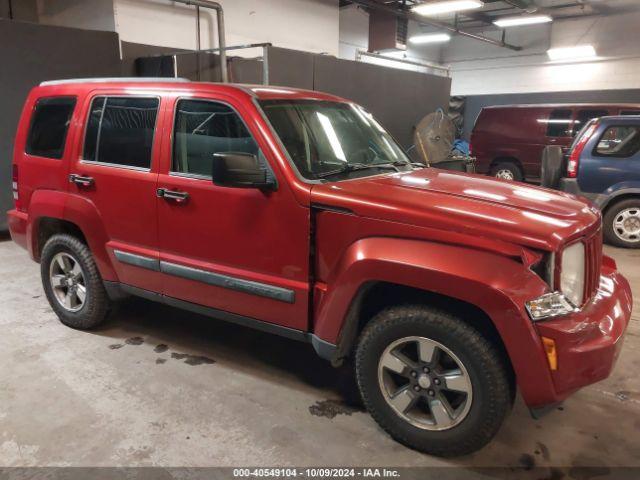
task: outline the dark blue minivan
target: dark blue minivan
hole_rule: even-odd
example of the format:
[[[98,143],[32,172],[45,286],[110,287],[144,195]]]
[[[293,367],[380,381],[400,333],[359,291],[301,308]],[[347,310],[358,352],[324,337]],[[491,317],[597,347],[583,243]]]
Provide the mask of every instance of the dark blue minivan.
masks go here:
[[[589,198],[603,211],[603,231],[605,239],[608,243],[616,246],[632,248],[640,248],[640,116],[613,116],[594,119],[587,123],[575,139],[571,148],[566,166],[565,178],[560,179],[560,189]]]

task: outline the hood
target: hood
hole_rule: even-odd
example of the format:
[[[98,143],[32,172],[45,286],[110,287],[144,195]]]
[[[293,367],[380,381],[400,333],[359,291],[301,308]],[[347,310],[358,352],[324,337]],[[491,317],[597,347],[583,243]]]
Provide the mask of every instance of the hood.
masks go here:
[[[314,185],[311,192],[312,203],[324,205],[339,209],[346,208],[361,216],[491,238],[543,250],[552,251],[573,239],[596,230],[600,222],[599,211],[586,201],[570,194],[484,176],[459,173],[432,168],[425,168],[413,171]]]

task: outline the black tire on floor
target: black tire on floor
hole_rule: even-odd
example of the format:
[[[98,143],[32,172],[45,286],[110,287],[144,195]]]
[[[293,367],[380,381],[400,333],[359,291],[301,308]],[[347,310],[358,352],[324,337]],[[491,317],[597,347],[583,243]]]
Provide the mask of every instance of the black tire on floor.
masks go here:
[[[501,161],[492,167],[490,175],[497,178],[503,178],[498,176],[501,172],[506,171],[510,172],[513,181],[523,181],[523,176],[522,172],[520,168],[516,163],[509,161]]]
[[[541,161],[541,186],[547,188],[556,189],[558,186],[560,181],[564,159],[562,149],[560,146],[548,146],[544,148]]]
[[[619,237],[616,233],[614,225],[617,218],[621,213],[627,210],[640,213],[640,197],[635,198],[631,198],[617,202],[607,208],[603,218],[603,231],[605,240],[608,244],[624,248],[640,248],[640,234],[628,240]]]
[[[92,329],[104,322],[110,311],[110,302],[102,280],[90,250],[85,244],[76,237],[66,234],[55,234],[47,241],[42,251],[41,260],[41,277],[45,293],[52,308],[63,324],[76,329]],[[82,272],[83,280],[86,291],[84,303],[78,311],[72,311],[64,307],[57,298],[50,280],[50,271],[52,262],[59,253],[67,254],[77,261]]]
[[[478,450],[487,444],[497,433],[511,407],[512,393],[509,380],[508,368],[499,350],[479,332],[456,316],[444,311],[422,305],[405,305],[388,308],[376,315],[366,326],[359,339],[356,349],[356,377],[364,404],[377,423],[397,441],[411,448],[434,455],[446,457],[464,455]],[[467,370],[472,389],[472,402],[467,414],[458,424],[444,430],[428,430],[414,425],[402,417],[386,401],[378,377],[378,368],[381,357],[386,348],[396,341],[408,337],[423,337],[440,343],[457,356]]]

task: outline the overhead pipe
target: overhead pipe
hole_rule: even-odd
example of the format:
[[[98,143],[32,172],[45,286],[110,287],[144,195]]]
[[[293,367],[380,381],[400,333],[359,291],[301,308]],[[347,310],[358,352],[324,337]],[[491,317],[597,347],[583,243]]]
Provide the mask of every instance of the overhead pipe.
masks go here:
[[[200,74],[201,66],[201,58],[200,54],[201,48],[201,42],[200,19],[200,7],[196,5],[196,61],[197,67],[196,78],[199,82],[201,79],[201,72]]]
[[[173,0],[173,1],[187,5],[191,5],[196,7],[197,26],[196,31],[196,48],[198,63],[198,77],[200,73],[199,55],[201,50],[200,39],[199,7],[203,8],[212,9],[216,11],[218,38],[218,45],[220,53],[221,73],[221,78],[224,83],[228,82],[228,78],[226,54],[226,47],[224,21],[224,15],[222,6],[217,2],[209,0]]]
[[[428,19],[411,12],[398,10],[373,0],[350,0],[355,4],[389,13],[404,18],[412,20],[424,25],[428,25],[466,37],[494,45],[499,47],[506,48],[516,51],[522,50],[522,47],[507,43],[503,40],[496,40],[486,37],[468,32],[448,24]]]
[[[523,10],[528,13],[532,13],[538,11],[539,9],[534,0],[502,0],[506,3],[512,6]]]

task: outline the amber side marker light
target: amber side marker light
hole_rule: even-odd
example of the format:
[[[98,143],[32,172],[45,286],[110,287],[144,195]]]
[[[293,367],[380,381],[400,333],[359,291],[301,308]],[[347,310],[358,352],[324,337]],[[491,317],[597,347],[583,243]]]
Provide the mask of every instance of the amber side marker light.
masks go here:
[[[541,337],[545,350],[549,365],[551,371],[556,371],[558,367],[557,354],[556,346],[554,340],[546,337]]]

